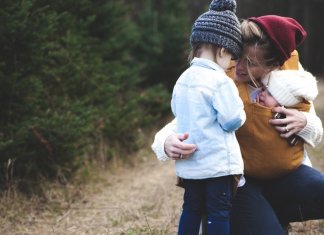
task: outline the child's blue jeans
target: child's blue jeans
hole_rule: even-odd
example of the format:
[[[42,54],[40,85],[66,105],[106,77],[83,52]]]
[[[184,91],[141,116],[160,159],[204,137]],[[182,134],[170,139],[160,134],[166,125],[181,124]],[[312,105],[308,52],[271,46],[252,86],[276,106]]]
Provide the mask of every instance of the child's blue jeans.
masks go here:
[[[185,187],[183,209],[182,214],[180,218],[179,225],[178,235],[195,235],[199,233],[199,229],[202,216],[203,213],[207,212],[207,226],[208,234],[218,235],[226,235],[230,234],[230,222],[229,224],[233,185],[233,176],[223,176],[225,177],[210,178],[206,179],[192,180],[184,179],[184,189]]]

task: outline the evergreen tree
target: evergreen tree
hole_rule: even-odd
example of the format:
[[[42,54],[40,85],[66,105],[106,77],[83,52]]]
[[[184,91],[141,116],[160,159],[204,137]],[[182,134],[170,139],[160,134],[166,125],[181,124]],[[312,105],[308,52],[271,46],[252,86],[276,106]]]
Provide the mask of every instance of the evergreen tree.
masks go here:
[[[169,0],[164,1],[142,0],[141,5],[142,11],[138,12],[137,18],[139,27],[141,28],[141,38],[137,53],[140,62],[145,64],[144,72],[145,80],[145,85],[151,85],[161,83],[170,91],[178,77],[187,65],[187,55],[189,46],[190,24],[190,15],[188,12],[188,6],[185,1]]]
[[[188,17],[185,4],[181,1],[169,0],[160,2],[144,0],[140,2],[113,0],[59,0],[55,1],[21,0],[16,1],[2,0],[0,4],[0,20],[5,23],[0,25],[0,107],[0,185],[4,188],[11,178],[30,179],[39,179],[39,176],[50,178],[65,178],[71,175],[85,160],[84,156],[93,157],[101,144],[106,145],[103,154],[107,160],[120,152],[127,152],[137,148],[137,131],[151,123],[156,124],[157,120],[169,111],[169,93],[160,83],[171,87],[186,63],[184,53],[188,43]]]

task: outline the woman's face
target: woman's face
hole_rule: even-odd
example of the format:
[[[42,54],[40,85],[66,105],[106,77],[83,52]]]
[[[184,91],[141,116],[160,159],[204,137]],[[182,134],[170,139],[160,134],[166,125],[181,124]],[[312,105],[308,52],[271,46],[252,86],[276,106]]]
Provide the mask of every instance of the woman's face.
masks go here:
[[[242,56],[237,62],[235,68],[235,73],[234,77],[236,81],[241,82],[247,82],[251,81],[251,76],[257,81],[270,71],[270,69],[265,66],[262,62],[264,57],[263,52],[261,49],[259,49],[253,45],[249,46],[244,46],[243,49]]]

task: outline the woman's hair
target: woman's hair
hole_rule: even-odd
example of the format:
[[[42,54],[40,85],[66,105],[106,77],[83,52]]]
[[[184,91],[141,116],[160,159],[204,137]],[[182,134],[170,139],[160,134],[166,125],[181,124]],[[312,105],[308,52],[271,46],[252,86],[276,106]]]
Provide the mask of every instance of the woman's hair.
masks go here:
[[[263,58],[258,58],[259,63],[264,66],[266,67],[271,66],[275,66],[279,65],[279,60],[276,48],[275,47],[270,39],[260,28],[257,24],[251,21],[247,20],[243,20],[241,23],[241,27],[243,43],[244,46],[254,46],[255,48],[256,49],[261,50],[264,56]]]
[[[243,20],[241,23],[242,39],[244,46],[254,47],[254,49],[262,52],[255,55],[263,55],[263,57],[256,58],[257,60],[257,65],[261,67],[264,71],[268,72],[280,66],[279,58],[280,58],[276,51],[277,51],[275,47],[270,39],[260,28],[257,24],[251,21],[247,20]],[[251,80],[255,87],[259,87],[261,85],[257,79],[252,75],[249,64],[247,64],[247,71]]]

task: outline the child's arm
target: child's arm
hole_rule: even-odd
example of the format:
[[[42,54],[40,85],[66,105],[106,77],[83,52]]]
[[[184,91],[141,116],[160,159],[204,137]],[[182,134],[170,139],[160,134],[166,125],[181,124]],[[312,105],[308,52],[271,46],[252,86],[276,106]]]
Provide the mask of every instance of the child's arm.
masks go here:
[[[238,90],[233,81],[229,77],[225,82],[218,87],[217,91],[214,92],[213,103],[214,108],[217,112],[217,121],[225,131],[230,132],[236,130],[243,125],[246,119],[246,114],[245,114],[243,102],[239,96]]]

